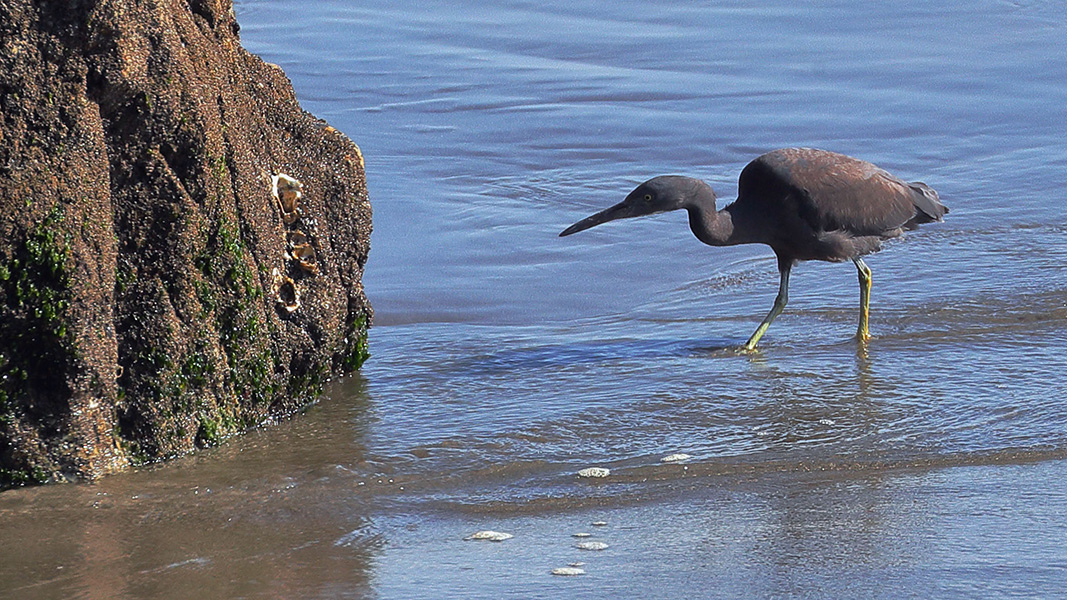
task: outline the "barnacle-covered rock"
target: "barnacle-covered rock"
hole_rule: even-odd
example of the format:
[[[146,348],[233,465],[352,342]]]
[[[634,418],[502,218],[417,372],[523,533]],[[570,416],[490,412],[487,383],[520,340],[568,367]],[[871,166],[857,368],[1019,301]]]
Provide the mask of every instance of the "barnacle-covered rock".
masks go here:
[[[230,0],[183,2],[1,0],[0,9],[0,239],[0,487],[91,477],[211,446],[253,424],[293,413],[319,395],[326,380],[359,367],[367,356],[367,332],[372,313],[361,283],[369,246],[371,211],[359,149],[344,135],[301,109],[285,74],[242,49]],[[298,264],[283,255],[303,243]],[[304,288],[308,267],[317,273]]]

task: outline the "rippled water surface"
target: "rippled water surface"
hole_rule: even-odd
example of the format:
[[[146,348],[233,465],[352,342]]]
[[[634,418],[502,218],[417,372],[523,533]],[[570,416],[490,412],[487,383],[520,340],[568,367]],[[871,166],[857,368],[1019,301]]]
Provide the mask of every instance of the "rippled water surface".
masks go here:
[[[303,416],[174,463],[85,485],[18,490],[0,495],[0,594],[15,597],[377,597],[381,598],[616,597],[1053,597],[1067,585],[1067,226],[1063,191],[1067,175],[1067,11],[1044,2],[727,2],[711,6],[653,2],[371,4],[274,0],[237,3],[245,47],[284,68],[305,108],[348,134],[364,151],[375,222],[365,286],[376,310],[370,361]],[[690,235],[683,213],[613,223],[561,240],[562,228],[621,199],[635,184],[656,174],[683,173],[704,178],[729,202],[742,166],[760,153],[783,146],[815,146],[855,155],[936,188],[952,213],[866,259],[874,273],[870,344],[854,342],[858,283],[850,264],[804,263],[794,270],[789,305],[752,356],[735,353],[771,305],[778,282],[773,255],[766,246],[706,247]],[[570,535],[583,530],[610,547],[600,552],[577,551]],[[480,528],[513,533],[504,543],[462,541]],[[611,468],[607,479],[578,479],[574,473],[588,465]],[[553,577],[549,570],[585,561],[583,577]],[[693,456],[683,464],[661,464],[674,451]]]

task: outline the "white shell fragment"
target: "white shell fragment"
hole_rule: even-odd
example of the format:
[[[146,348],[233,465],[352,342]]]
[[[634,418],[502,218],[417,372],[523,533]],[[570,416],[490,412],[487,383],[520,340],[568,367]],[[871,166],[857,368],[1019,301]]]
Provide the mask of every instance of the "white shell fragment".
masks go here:
[[[488,530],[482,530],[484,531],[479,531],[463,539],[466,540],[481,540],[497,542],[503,541],[512,538],[514,535],[507,533]]]
[[[584,550],[596,551],[603,550],[610,546],[606,543],[598,541],[583,541],[575,544],[575,547],[579,549]]]
[[[562,567],[553,569],[551,572],[552,575],[561,576],[576,576],[583,575],[586,573],[584,569],[576,567],[572,567]]]
[[[689,454],[681,453],[674,453],[663,457],[660,460],[661,462],[666,463],[681,462],[689,459],[693,457]]]
[[[580,477],[595,478],[602,478],[610,476],[610,469],[599,467],[590,467],[581,470],[576,474]]]
[[[288,225],[292,225],[298,221],[301,214],[300,208],[290,212],[283,212],[282,214],[283,222]]]

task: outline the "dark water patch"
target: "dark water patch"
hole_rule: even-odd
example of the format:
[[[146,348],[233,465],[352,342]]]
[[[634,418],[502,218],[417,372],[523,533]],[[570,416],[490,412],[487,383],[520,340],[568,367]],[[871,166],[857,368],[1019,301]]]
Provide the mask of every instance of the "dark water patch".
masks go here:
[[[590,341],[508,350],[492,354],[459,359],[452,368],[457,376],[499,375],[510,371],[536,369],[563,368],[581,364],[626,361],[648,362],[669,358],[704,356],[713,357],[720,351],[736,348],[738,342],[730,340],[705,340],[610,339],[602,341]]]

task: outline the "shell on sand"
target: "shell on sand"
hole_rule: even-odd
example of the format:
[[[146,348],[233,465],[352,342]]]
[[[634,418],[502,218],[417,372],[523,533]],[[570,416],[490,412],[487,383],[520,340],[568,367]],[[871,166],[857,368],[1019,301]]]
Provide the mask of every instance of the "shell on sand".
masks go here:
[[[556,568],[551,571],[551,575],[564,576],[576,576],[585,574],[585,570],[577,567],[559,567],[561,568]]]
[[[463,540],[482,540],[498,542],[512,538],[514,535],[507,533],[488,530],[482,530],[468,536]]]
[[[609,547],[607,543],[596,541],[583,541],[575,544],[575,547],[579,549],[586,550],[596,551],[603,550]]]

